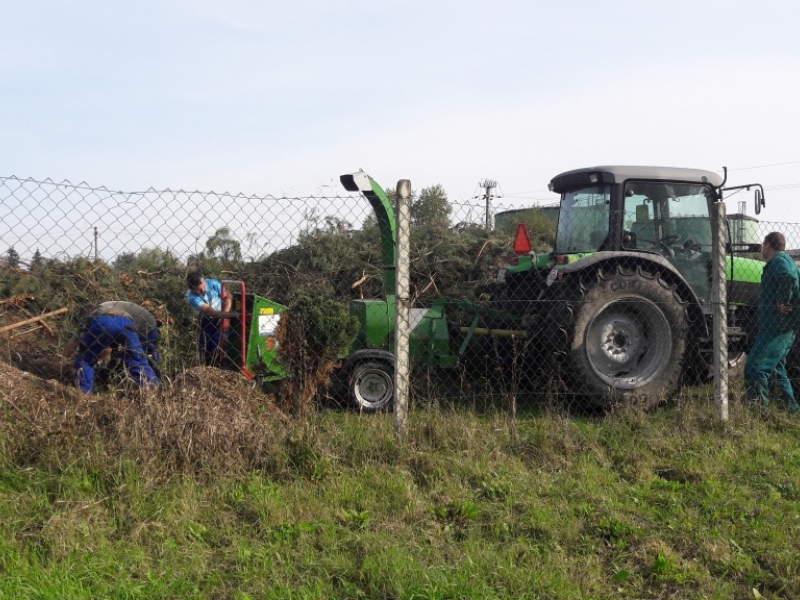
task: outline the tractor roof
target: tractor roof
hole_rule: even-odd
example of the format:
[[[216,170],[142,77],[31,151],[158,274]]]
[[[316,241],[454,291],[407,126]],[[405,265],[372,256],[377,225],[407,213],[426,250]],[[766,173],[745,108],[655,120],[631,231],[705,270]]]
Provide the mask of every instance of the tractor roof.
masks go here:
[[[550,184],[551,190],[560,193],[564,191],[598,183],[620,183],[628,179],[641,180],[660,180],[693,183],[708,183],[714,187],[722,186],[723,179],[718,173],[697,169],[666,167],[640,166],[617,166],[600,166],[584,168],[564,172],[553,178]],[[593,175],[598,177],[589,178]]]

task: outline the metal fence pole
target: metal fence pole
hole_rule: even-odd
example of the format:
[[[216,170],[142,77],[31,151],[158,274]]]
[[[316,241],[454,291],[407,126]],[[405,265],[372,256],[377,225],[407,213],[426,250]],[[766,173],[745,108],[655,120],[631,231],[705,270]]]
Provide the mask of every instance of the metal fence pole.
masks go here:
[[[727,328],[726,251],[727,231],[726,208],[723,202],[713,204],[712,210],[712,280],[711,297],[713,313],[713,350],[714,358],[713,362],[715,399],[719,408],[721,420],[727,421],[729,417],[728,404],[728,347]]]
[[[410,205],[411,185],[409,180],[404,179],[397,182],[397,210],[396,295],[395,346],[394,416],[395,438],[398,442],[404,440],[407,434],[407,425],[409,394],[410,359],[409,354],[410,325],[409,320],[409,298],[410,276],[409,258],[410,252]]]

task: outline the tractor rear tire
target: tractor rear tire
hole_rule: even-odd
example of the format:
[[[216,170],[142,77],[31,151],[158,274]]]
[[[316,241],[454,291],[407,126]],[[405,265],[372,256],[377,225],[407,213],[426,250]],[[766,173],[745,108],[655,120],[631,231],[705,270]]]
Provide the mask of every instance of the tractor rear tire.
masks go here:
[[[379,361],[368,361],[357,364],[350,373],[348,386],[349,394],[357,409],[363,412],[375,412],[383,410],[391,410],[394,396],[394,374],[392,366],[385,362]]]
[[[639,267],[628,269],[618,266],[609,270],[600,270],[595,279],[583,281],[579,291],[572,290],[573,297],[556,302],[548,321],[555,338],[556,353],[560,358],[561,371],[569,391],[578,394],[592,404],[606,407],[619,402],[634,402],[647,407],[654,407],[669,398],[681,384],[688,344],[686,339],[688,328],[687,305],[676,292],[675,287],[662,280],[658,274]]]

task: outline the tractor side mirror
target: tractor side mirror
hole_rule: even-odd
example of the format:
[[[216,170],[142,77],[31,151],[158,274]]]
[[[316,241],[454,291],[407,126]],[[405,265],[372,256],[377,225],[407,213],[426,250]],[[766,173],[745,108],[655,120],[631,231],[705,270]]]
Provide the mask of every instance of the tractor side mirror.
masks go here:
[[[761,208],[765,207],[765,200],[763,186],[757,183],[749,184],[737,186],[721,188],[719,191],[719,199],[722,199],[723,192],[731,192],[737,190],[745,190],[749,191],[750,189],[755,187],[754,198],[754,206],[756,215],[760,214]]]
[[[761,208],[765,206],[765,202],[762,191],[760,187],[756,188],[754,193],[755,213],[757,215],[761,213]]]

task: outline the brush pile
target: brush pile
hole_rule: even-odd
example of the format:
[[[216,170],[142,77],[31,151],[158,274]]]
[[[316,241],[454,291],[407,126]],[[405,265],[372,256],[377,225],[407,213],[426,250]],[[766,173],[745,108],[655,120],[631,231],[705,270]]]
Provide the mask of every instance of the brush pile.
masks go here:
[[[34,461],[46,455],[60,454],[62,460],[76,458],[84,451],[94,455],[99,447],[109,456],[126,456],[147,467],[159,471],[199,473],[223,470],[228,473],[260,469],[272,470],[270,462],[283,435],[285,418],[259,389],[236,373],[201,367],[188,370],[154,390],[123,386],[115,391],[87,396],[56,380],[43,379],[0,361],[0,435],[6,451],[15,462]]]

